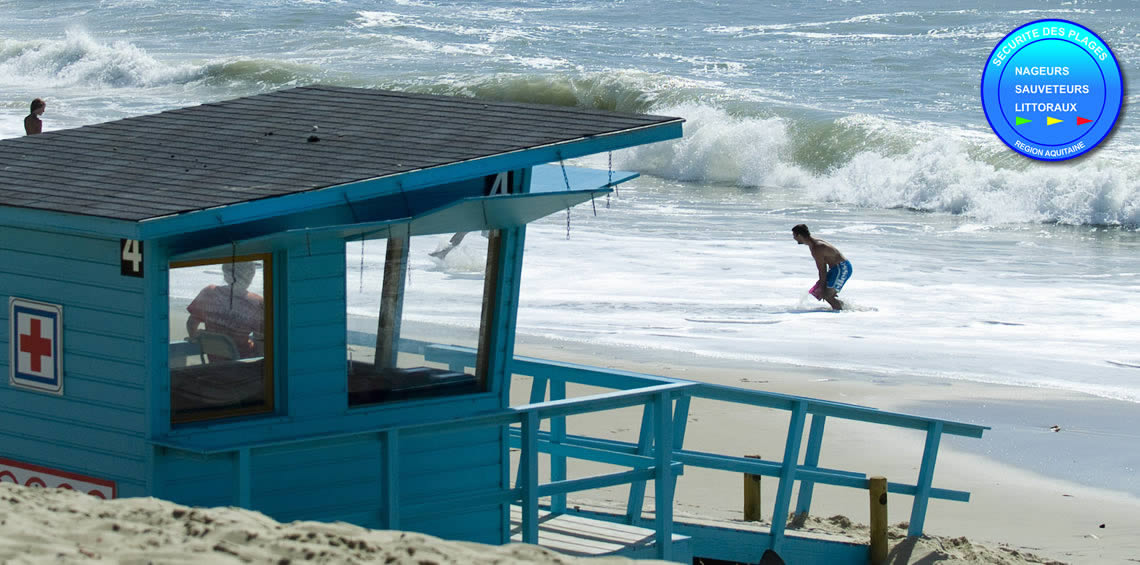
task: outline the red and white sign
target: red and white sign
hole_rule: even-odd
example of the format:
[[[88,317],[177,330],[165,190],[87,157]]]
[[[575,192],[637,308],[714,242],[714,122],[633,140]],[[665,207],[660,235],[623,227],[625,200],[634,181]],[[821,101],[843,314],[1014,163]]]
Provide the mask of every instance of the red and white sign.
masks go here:
[[[73,473],[0,458],[0,482],[8,482],[31,487],[54,488],[63,488],[83,492],[104,499],[112,499],[117,497],[116,486],[114,482]]]
[[[9,301],[10,339],[9,365],[10,369],[10,385],[63,395],[62,306],[11,297]]]

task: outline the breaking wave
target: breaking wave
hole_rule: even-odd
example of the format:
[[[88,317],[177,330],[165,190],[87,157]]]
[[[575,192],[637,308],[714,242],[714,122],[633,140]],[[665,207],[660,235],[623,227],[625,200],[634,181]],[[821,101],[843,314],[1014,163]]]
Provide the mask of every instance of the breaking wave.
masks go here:
[[[312,66],[272,60],[242,59],[209,62],[201,65],[187,64],[173,65],[162,62],[134,44],[124,41],[100,42],[82,30],[68,30],[63,39],[27,41],[0,39],[0,84],[36,84],[44,88],[79,87],[112,88],[144,88],[177,85],[234,86],[247,85],[271,88],[314,82],[321,78],[321,70]]]
[[[904,124],[881,118],[858,115],[829,118],[787,112],[771,116],[743,115],[704,105],[688,104],[664,108],[653,108],[653,112],[687,118],[683,139],[629,149],[614,158],[620,166],[674,180],[795,189],[812,201],[838,203],[871,208],[897,208],[961,215],[992,224],[1019,223],[1050,223],[1140,227],[1140,163],[1100,150],[1074,161],[1059,163],[1035,163],[1012,152],[990,133],[923,124]]]
[[[684,138],[615,152],[615,166],[678,181],[796,189],[809,200],[873,208],[898,208],[966,216],[984,223],[1048,223],[1140,227],[1140,164],[1126,158],[1128,152],[1099,149],[1071,162],[1037,163],[1014,153],[987,130],[972,130],[939,124],[909,123],[871,115],[836,115],[793,107],[782,101],[743,96],[725,96],[702,82],[634,71],[569,75],[526,75],[478,76],[421,84],[410,83],[381,85],[402,90],[677,116],[686,118]]]
[[[1128,151],[1102,148],[1072,162],[1035,163],[1010,151],[987,130],[900,121],[867,115],[842,115],[809,109],[757,90],[730,91],[721,83],[627,69],[587,72],[555,59],[545,62],[563,72],[483,74],[385,79],[331,74],[316,66],[271,59],[234,59],[192,64],[168,64],[127,41],[100,42],[80,30],[70,30],[62,40],[0,40],[0,84],[36,84],[44,87],[143,88],[179,86],[216,88],[228,93],[268,90],[317,82],[516,101],[686,117],[684,138],[618,152],[614,160],[619,166],[677,181],[795,189],[808,200],[874,208],[902,208],[967,216],[988,223],[1042,222],[1081,225],[1140,226],[1140,162],[1127,158]],[[1123,146],[1128,139],[1115,139],[1111,145]]]

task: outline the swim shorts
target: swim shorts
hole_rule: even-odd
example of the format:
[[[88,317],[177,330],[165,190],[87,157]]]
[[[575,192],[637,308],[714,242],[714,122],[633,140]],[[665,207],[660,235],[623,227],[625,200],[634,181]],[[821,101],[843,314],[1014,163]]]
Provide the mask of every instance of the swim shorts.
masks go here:
[[[827,287],[835,289],[836,293],[840,292],[849,278],[853,271],[852,264],[847,259],[835,266],[828,266],[827,277]]]

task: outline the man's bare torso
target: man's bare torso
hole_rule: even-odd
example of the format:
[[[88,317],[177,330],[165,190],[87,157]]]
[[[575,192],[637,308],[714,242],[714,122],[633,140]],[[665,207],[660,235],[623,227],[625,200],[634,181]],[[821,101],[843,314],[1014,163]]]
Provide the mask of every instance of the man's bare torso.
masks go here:
[[[846,260],[837,248],[823,240],[819,239],[813,239],[810,248],[813,257],[829,266],[835,266]]]

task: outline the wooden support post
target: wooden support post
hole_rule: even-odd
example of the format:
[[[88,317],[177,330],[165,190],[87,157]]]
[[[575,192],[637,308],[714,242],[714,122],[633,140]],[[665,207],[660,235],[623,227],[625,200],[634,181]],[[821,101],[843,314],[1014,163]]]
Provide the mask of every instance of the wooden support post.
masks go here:
[[[761,486],[761,475],[748,473],[743,473],[744,484],[743,503],[744,504],[743,511],[745,521],[762,521]],[[757,459],[761,459],[761,455],[745,455],[746,458]]]
[[[381,499],[385,528],[389,530],[399,529],[399,434],[398,430],[392,429],[381,433],[381,456],[382,476]]]
[[[887,533],[888,523],[887,500],[887,478],[879,476],[868,478],[870,506],[870,559],[871,565],[886,565],[888,557],[888,548]]]
[[[241,448],[237,452],[238,492],[238,506],[247,509],[251,509],[252,470],[251,463],[251,452],[249,448]]]
[[[804,468],[813,468],[818,466],[825,426],[826,416],[821,414],[812,414],[808,443],[805,454]],[[814,489],[814,482],[809,480],[801,481],[795,513],[794,523],[801,525],[808,517]]]
[[[672,559],[673,516],[674,494],[674,479],[672,471],[673,442],[672,417],[672,400],[668,392],[659,392],[653,401],[655,457],[655,504],[654,502],[656,554],[657,559],[668,561]]]
[[[808,407],[804,400],[794,401],[784,451],[780,477],[773,509],[773,516],[770,529],[771,549],[778,554],[782,549],[784,535],[796,474]]]
[[[684,446],[684,440],[687,427],[687,421],[689,413],[691,397],[686,394],[678,397],[675,400],[673,414],[673,447],[674,451],[681,451]],[[674,487],[674,493],[678,474],[673,474]]]
[[[923,534],[925,516],[931,489],[943,426],[943,422],[935,421],[930,423],[927,434],[923,457],[917,482],[908,531],[908,536],[918,537]]]
[[[396,368],[397,361],[404,291],[406,278],[410,238],[406,233],[402,235],[393,234],[388,238],[376,342],[374,368]]]
[[[521,526],[522,542],[532,544],[537,544],[539,540],[538,508],[538,443],[539,421],[537,412],[531,410],[525,414],[525,418],[522,422],[522,447],[519,466],[523,469],[522,500],[522,520]]]
[[[567,457],[563,455],[552,455],[550,457],[550,474],[551,482],[567,480]],[[550,419],[550,442],[557,445],[565,441],[567,433],[565,416],[557,416]],[[551,380],[550,385],[550,401],[564,400],[566,396],[566,380]],[[551,511],[555,513],[565,513],[567,504],[567,494],[559,494],[551,497]]]
[[[631,483],[627,502],[626,523],[636,525],[641,522],[646,484],[644,480]],[[653,441],[653,403],[647,403],[643,410],[637,454],[642,455],[649,455]]]
[[[536,404],[541,403],[546,399],[547,391],[550,380],[545,377],[533,377],[531,391],[529,399],[529,404]],[[524,468],[520,458],[520,463],[517,469],[515,481],[516,487],[521,486],[523,479],[523,474]]]
[[[508,358],[496,350],[502,345],[502,328],[498,327],[497,318],[500,314],[498,301],[500,294],[500,285],[508,284],[501,275],[504,240],[502,230],[489,230],[488,235],[488,244],[485,267],[483,300],[475,368],[480,390],[487,390],[486,384],[490,381],[489,375],[496,360],[501,366]],[[504,382],[502,386],[509,388],[509,383]],[[510,375],[505,373],[504,380],[509,379]],[[494,357],[498,354],[499,358]]]

